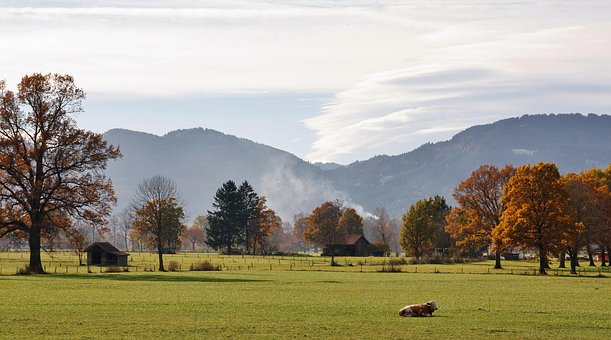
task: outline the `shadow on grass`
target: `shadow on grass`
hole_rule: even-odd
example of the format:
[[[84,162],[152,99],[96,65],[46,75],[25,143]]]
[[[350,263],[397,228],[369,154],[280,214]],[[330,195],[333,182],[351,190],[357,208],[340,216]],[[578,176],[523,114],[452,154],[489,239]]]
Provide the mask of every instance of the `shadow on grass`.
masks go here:
[[[223,278],[199,276],[163,274],[145,274],[131,275],[128,273],[109,273],[107,274],[52,274],[47,276],[49,277],[67,279],[101,280],[125,281],[144,282],[230,282],[264,282],[270,280],[238,279],[240,278]]]

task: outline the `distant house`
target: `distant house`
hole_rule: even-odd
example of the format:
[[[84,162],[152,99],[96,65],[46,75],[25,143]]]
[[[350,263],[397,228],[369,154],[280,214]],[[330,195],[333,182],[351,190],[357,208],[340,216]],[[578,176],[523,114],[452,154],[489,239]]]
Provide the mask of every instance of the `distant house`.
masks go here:
[[[369,256],[371,252],[371,243],[362,235],[352,234],[345,236],[343,241],[333,246],[334,254],[336,256]],[[323,248],[323,256],[331,256],[331,247],[328,245]]]
[[[86,248],[85,250],[87,253],[87,265],[95,265],[108,266],[112,265],[123,266],[127,266],[128,258],[128,253],[119,250],[109,243],[107,242],[95,242]]]

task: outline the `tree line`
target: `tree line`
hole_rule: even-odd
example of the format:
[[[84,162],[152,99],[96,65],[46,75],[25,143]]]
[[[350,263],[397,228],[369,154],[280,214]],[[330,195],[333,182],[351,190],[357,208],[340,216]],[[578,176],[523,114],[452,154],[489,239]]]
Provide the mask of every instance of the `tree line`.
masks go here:
[[[408,254],[417,257],[432,252],[435,241],[445,238],[448,246],[467,256],[476,256],[487,250],[495,252],[495,268],[501,268],[501,254],[513,250],[534,251],[539,259],[539,272],[544,274],[549,265],[549,257],[559,256],[561,268],[565,266],[564,259],[568,253],[572,273],[576,272],[579,251],[586,250],[591,265],[594,265],[592,247],[599,248],[602,259],[602,266],[606,265],[605,255],[611,248],[611,163],[605,170],[593,168],[577,174],[571,173],[561,176],[555,164],[550,163],[539,163],[535,165],[525,165],[515,168],[509,165],[501,169],[493,166],[485,165],[474,171],[471,176],[456,187],[453,194],[458,206],[449,208],[441,196],[422,200],[413,205],[403,217],[401,244]]]

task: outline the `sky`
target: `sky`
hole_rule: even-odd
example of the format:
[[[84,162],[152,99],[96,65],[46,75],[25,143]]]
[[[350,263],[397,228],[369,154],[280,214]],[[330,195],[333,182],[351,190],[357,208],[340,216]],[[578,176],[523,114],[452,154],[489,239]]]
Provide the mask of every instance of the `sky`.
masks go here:
[[[403,1],[185,1],[0,0],[0,76],[12,90],[23,75],[37,72],[71,74],[87,94],[84,111],[77,116],[78,126],[99,132],[119,127],[162,135],[172,130],[196,127],[211,128],[286,150],[306,160],[346,164],[381,154],[398,154],[410,151],[424,143],[446,140],[465,128],[525,114],[577,112],[607,114],[611,112],[611,2],[600,0],[564,1],[459,0]]]

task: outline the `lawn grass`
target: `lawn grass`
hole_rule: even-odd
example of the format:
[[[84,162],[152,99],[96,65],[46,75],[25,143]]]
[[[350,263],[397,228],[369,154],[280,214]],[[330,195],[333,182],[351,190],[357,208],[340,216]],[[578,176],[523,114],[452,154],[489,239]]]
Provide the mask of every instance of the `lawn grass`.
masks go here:
[[[0,276],[2,324],[0,338],[250,338],[337,338],[341,339],[452,338],[607,338],[611,332],[611,287],[609,278],[506,275],[379,273],[267,270],[258,269],[238,271],[155,273],[144,272],[40,275],[36,276]],[[431,299],[438,301],[439,309],[432,318],[400,318],[397,311],[405,304],[423,302]]]

